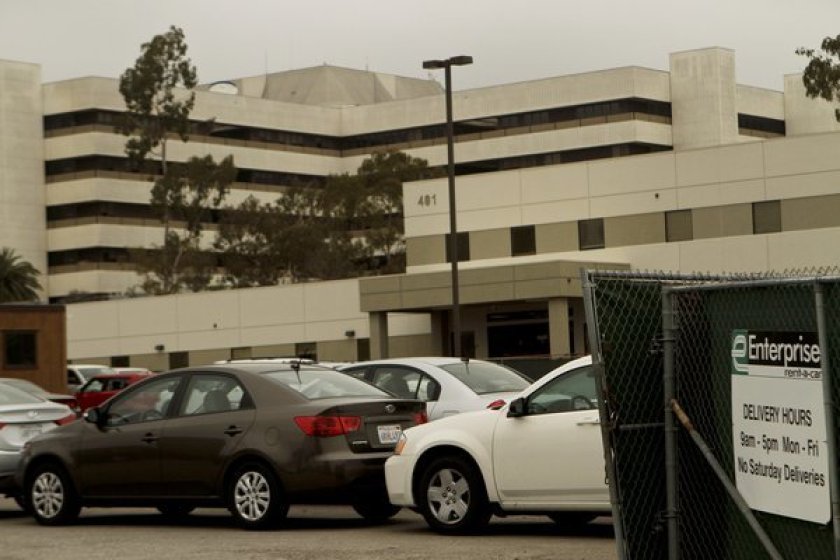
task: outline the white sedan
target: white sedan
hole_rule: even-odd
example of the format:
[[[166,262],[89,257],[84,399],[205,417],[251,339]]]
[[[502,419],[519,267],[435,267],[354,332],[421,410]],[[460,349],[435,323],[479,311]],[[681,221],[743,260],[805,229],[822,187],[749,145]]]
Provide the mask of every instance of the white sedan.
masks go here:
[[[386,461],[385,470],[389,498],[392,504],[417,509],[432,528],[442,533],[462,533],[480,530],[493,514],[546,514],[558,523],[585,523],[599,515],[610,515],[610,501],[606,479],[595,382],[589,356],[570,362],[542,377],[501,409],[470,412],[411,428],[404,432],[393,456]]]
[[[335,369],[365,380],[399,397],[426,401],[429,420],[434,420],[463,412],[483,409],[491,405],[499,407],[528,387],[531,381],[520,373],[499,364],[475,359],[463,359],[448,357],[414,357],[376,360],[343,365]]]

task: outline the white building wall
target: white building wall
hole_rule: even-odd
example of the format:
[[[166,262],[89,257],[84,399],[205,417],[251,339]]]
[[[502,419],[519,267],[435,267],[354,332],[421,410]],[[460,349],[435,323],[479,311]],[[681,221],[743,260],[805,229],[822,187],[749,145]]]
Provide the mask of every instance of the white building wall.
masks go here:
[[[44,176],[44,159],[40,67],[32,64],[0,60],[0,246],[14,249],[21,259],[30,263],[42,273],[39,279],[45,294],[48,292],[46,222]]]
[[[734,143],[738,138],[734,52],[728,49],[712,48],[670,54],[670,78],[674,148],[678,150],[715,145]]]
[[[195,351],[297,343],[311,341],[346,340],[345,332],[353,329],[356,338],[368,338],[369,324],[367,314],[359,311],[359,295],[358,280],[338,281],[190,294],[74,304],[67,306],[68,359],[96,356],[139,355],[154,353],[157,345],[164,345],[164,352]],[[429,317],[424,314],[389,314],[389,332],[391,336],[427,335],[432,331]]]

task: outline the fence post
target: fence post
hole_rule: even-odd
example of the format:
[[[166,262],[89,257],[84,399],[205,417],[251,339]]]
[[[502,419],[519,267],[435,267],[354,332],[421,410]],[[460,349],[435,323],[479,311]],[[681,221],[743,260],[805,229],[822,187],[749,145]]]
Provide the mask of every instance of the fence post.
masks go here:
[[[587,325],[598,396],[598,403],[602,441],[606,473],[610,498],[618,560],[626,560],[626,551],[620,499],[618,495],[618,487],[609,431],[613,428],[610,423],[606,399],[604,368],[600,337],[598,333],[592,277],[589,271],[581,268],[581,276],[584,299],[585,320]]]
[[[821,354],[822,385],[826,424],[826,432],[830,486],[831,511],[832,517],[835,560],[840,560],[840,481],[838,477],[836,446],[836,434],[831,373],[829,358],[830,354],[825,315],[824,285],[817,279],[814,286],[818,338]]]
[[[674,304],[674,294],[668,286],[662,286],[662,315],[663,385],[664,401],[663,405],[664,419],[666,486],[666,510],[668,545],[668,560],[679,560],[679,546],[677,496],[678,487],[676,447],[677,429],[671,403],[676,398],[675,391],[675,346],[676,326]]]

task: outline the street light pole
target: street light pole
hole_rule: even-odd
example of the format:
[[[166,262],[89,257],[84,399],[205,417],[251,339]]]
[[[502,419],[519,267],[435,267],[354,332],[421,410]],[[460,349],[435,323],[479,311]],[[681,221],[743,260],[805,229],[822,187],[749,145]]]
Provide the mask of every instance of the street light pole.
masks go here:
[[[452,105],[451,67],[471,64],[473,60],[471,56],[461,55],[442,60],[428,60],[423,62],[423,69],[444,69],[445,75],[446,134],[447,142],[447,168],[450,228],[449,243],[449,253],[451,264],[451,312],[453,339],[452,356],[462,358],[460,305],[458,267],[457,214],[455,192],[454,151],[454,129]]]

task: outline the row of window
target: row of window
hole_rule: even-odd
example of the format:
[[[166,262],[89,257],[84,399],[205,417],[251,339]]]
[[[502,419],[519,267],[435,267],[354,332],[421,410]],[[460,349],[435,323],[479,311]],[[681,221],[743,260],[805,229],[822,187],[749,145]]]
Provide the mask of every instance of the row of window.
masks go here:
[[[192,121],[189,134],[196,136],[207,136],[273,144],[341,151],[365,149],[370,150],[387,146],[427,140],[446,140],[446,129],[444,124],[430,125],[340,137],[237,125],[212,121]],[[515,128],[632,113],[670,119],[671,113],[670,103],[642,98],[628,98],[611,101],[600,102],[459,121],[453,123],[455,136],[511,129]],[[44,116],[44,130],[49,132],[94,125],[109,127],[116,129],[123,125],[124,117],[121,112],[101,110],[87,110]]]
[[[124,174],[128,176],[146,176],[159,175],[163,172],[159,161],[147,161],[142,165],[138,165],[125,157],[97,155],[93,155],[45,161],[45,173],[48,181],[58,179],[63,175],[85,173],[101,173],[106,177],[112,174]],[[302,185],[318,187],[324,186],[325,176],[296,173],[268,171],[244,168],[237,168],[236,182],[260,185],[285,186]],[[173,166],[178,166],[178,163],[169,163]]]
[[[48,256],[49,267],[54,267],[86,263],[130,263],[132,258],[130,249],[111,247],[92,247],[61,251],[51,251]],[[756,202],[752,204],[752,221],[753,233],[758,234],[781,232],[781,209],[780,200]],[[693,232],[692,209],[665,212],[665,242],[691,241],[694,237]],[[578,220],[578,250],[600,249],[605,247],[604,218]],[[83,210],[97,211],[100,207],[108,208],[121,215],[138,214],[148,206],[111,203],[86,203],[78,205],[72,205],[50,208],[49,218],[55,220],[70,217],[66,211],[72,208],[80,215]],[[511,256],[524,256],[536,254],[536,227],[532,225],[510,227],[510,238]],[[460,232],[457,236],[458,261],[470,261],[470,243],[469,232]],[[446,262],[451,262],[450,249],[447,235],[445,251]],[[63,209],[64,213],[58,212]]]
[[[466,175],[577,162],[652,153],[672,150],[670,146],[652,144],[641,142],[628,143],[534,154],[458,163],[454,167],[456,175]],[[116,173],[128,178],[140,176],[160,175],[161,171],[160,162],[149,162],[141,168],[137,166],[127,158],[111,156],[81,156],[81,157],[53,160],[45,162],[45,172],[48,182],[76,179],[76,174],[86,174],[112,178]],[[327,177],[305,174],[237,168],[236,182],[271,187],[284,187],[298,185],[304,185],[317,188],[323,187]],[[437,166],[430,169],[444,172],[446,166]]]
[[[386,147],[424,141],[443,142],[447,134],[444,124],[431,125],[341,137],[244,126],[210,121],[192,121],[189,133],[196,137],[214,137],[235,140],[339,152],[364,150],[371,151]],[[595,124],[620,115],[630,115],[635,119],[661,119],[669,124],[671,117],[671,103],[641,98],[628,98],[616,100],[472,119],[453,123],[455,137],[554,124],[593,121],[586,124]],[[47,134],[85,126],[101,126],[116,131],[125,119],[121,112],[101,110],[86,110],[45,116],[44,127]],[[744,134],[757,133],[763,135],[785,135],[785,124],[783,120],[738,113],[738,127]]]
[[[779,200],[756,202],[752,204],[752,227],[754,235],[781,232],[781,205]],[[692,209],[665,212],[665,233],[664,237],[666,242],[690,241],[694,238],[693,232]],[[605,249],[604,218],[595,218],[577,221],[578,237],[578,250]],[[536,254],[536,226],[532,225],[510,227],[510,238],[511,256],[524,256]],[[469,232],[458,232],[457,237],[457,252],[459,261],[470,261],[470,243]],[[450,263],[452,259],[448,235],[446,235],[445,261]]]

